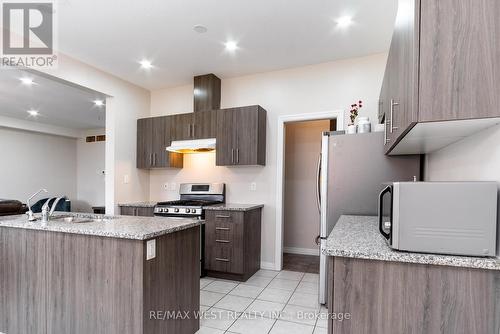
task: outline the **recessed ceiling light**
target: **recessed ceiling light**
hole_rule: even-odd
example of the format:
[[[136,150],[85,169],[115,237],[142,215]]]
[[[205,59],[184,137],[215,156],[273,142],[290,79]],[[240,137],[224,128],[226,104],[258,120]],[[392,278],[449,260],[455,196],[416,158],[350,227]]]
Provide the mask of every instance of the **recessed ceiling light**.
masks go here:
[[[34,82],[32,78],[31,78],[24,77],[19,79],[22,83],[22,84],[30,86],[34,84]]]
[[[346,28],[353,24],[353,21],[351,16],[342,16],[336,20],[337,26],[337,27],[342,28]]]
[[[144,59],[139,62],[141,66],[141,68],[146,69],[151,69],[153,66],[151,61]]]
[[[238,49],[238,45],[236,41],[228,41],[224,43],[226,51],[233,52],[237,50]]]
[[[39,112],[37,110],[31,109],[27,111],[29,115],[35,117],[39,115]]]
[[[193,28],[195,32],[200,33],[206,33],[208,30],[205,26],[201,25],[195,25]]]
[[[104,106],[104,101],[102,100],[96,99],[98,100],[95,100],[93,101],[95,105],[96,106],[100,107]]]

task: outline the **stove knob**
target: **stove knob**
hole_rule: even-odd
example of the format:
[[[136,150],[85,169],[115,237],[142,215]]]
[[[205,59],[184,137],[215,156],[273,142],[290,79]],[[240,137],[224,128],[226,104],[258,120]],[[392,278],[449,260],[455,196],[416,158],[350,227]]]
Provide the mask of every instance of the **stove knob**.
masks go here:
[[[190,213],[191,211],[188,207],[186,210],[186,213]]]
[[[162,210],[164,211],[163,212],[167,213],[170,211],[168,210],[170,209],[166,208]]]
[[[178,210],[180,209],[176,208],[175,207],[174,212],[178,213],[180,211]]]

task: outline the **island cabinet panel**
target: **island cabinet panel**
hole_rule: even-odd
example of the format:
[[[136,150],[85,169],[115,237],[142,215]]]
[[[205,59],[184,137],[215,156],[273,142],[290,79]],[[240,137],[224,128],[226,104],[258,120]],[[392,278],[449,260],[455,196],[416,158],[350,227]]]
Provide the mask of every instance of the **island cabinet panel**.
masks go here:
[[[0,333],[44,333],[47,313],[47,309],[45,304],[47,291],[44,278],[46,274],[45,258],[46,238],[39,238],[39,232],[26,230],[20,233],[18,229],[0,228]]]
[[[388,333],[420,333],[479,334],[498,333],[500,312],[498,303],[500,294],[500,277],[497,271],[432,265],[426,265],[335,257],[330,257],[330,268],[329,313],[350,313],[350,319],[341,321],[329,318],[329,333],[383,334]]]
[[[143,253],[143,242],[139,241],[50,232],[46,235],[49,246],[47,256],[47,284],[48,288],[47,303],[47,333],[141,333],[142,328],[143,299],[142,295],[143,279],[142,273]]]
[[[156,238],[156,258],[143,262],[144,278],[143,287],[144,295],[144,320],[144,334],[154,333],[163,334],[195,334],[199,328],[199,320],[195,313],[199,311],[200,299],[200,264],[199,260],[200,250],[200,226]],[[157,311],[171,311],[177,316],[182,316],[172,319],[158,319],[158,316],[151,316]],[[188,312],[189,317],[185,318],[184,312]],[[146,244],[143,244],[144,252],[146,252]]]
[[[194,312],[199,310],[199,264],[200,226],[156,237],[156,256],[147,261],[147,241],[43,231],[34,231],[16,228],[0,228],[0,333],[25,333],[48,334],[60,333],[83,334],[95,333],[120,334],[193,334],[199,329],[199,321]],[[166,310],[176,314],[188,314],[190,318],[164,319],[162,315]]]
[[[261,208],[245,211],[218,210],[216,211],[206,211],[205,238],[205,267],[208,276],[245,281],[255,273],[260,267],[261,237]]]

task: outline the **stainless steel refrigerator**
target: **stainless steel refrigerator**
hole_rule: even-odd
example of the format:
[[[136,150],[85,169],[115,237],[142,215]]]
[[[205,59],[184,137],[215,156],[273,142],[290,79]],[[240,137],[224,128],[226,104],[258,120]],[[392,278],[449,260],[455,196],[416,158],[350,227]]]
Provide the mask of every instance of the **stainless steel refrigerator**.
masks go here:
[[[420,180],[420,155],[402,156],[384,156],[383,132],[350,135],[346,135],[342,132],[325,132],[322,137],[322,147],[318,167],[318,201],[320,213],[320,226],[319,241],[321,251],[325,246],[326,240],[341,215],[377,215],[378,195],[385,182]],[[327,257],[320,252],[319,302],[324,305],[327,301],[327,284],[328,278]]]

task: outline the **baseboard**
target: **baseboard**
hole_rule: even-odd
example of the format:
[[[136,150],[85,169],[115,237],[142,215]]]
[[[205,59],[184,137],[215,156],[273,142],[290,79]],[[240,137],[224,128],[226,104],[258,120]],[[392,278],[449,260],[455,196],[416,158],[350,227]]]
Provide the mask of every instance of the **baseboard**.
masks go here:
[[[291,247],[284,247],[283,250],[284,253],[296,254],[303,255],[309,255],[318,256],[320,255],[319,251],[319,247],[316,249],[303,248]]]
[[[261,269],[270,270],[275,270],[275,264],[270,262],[261,262],[261,266],[260,264]]]

